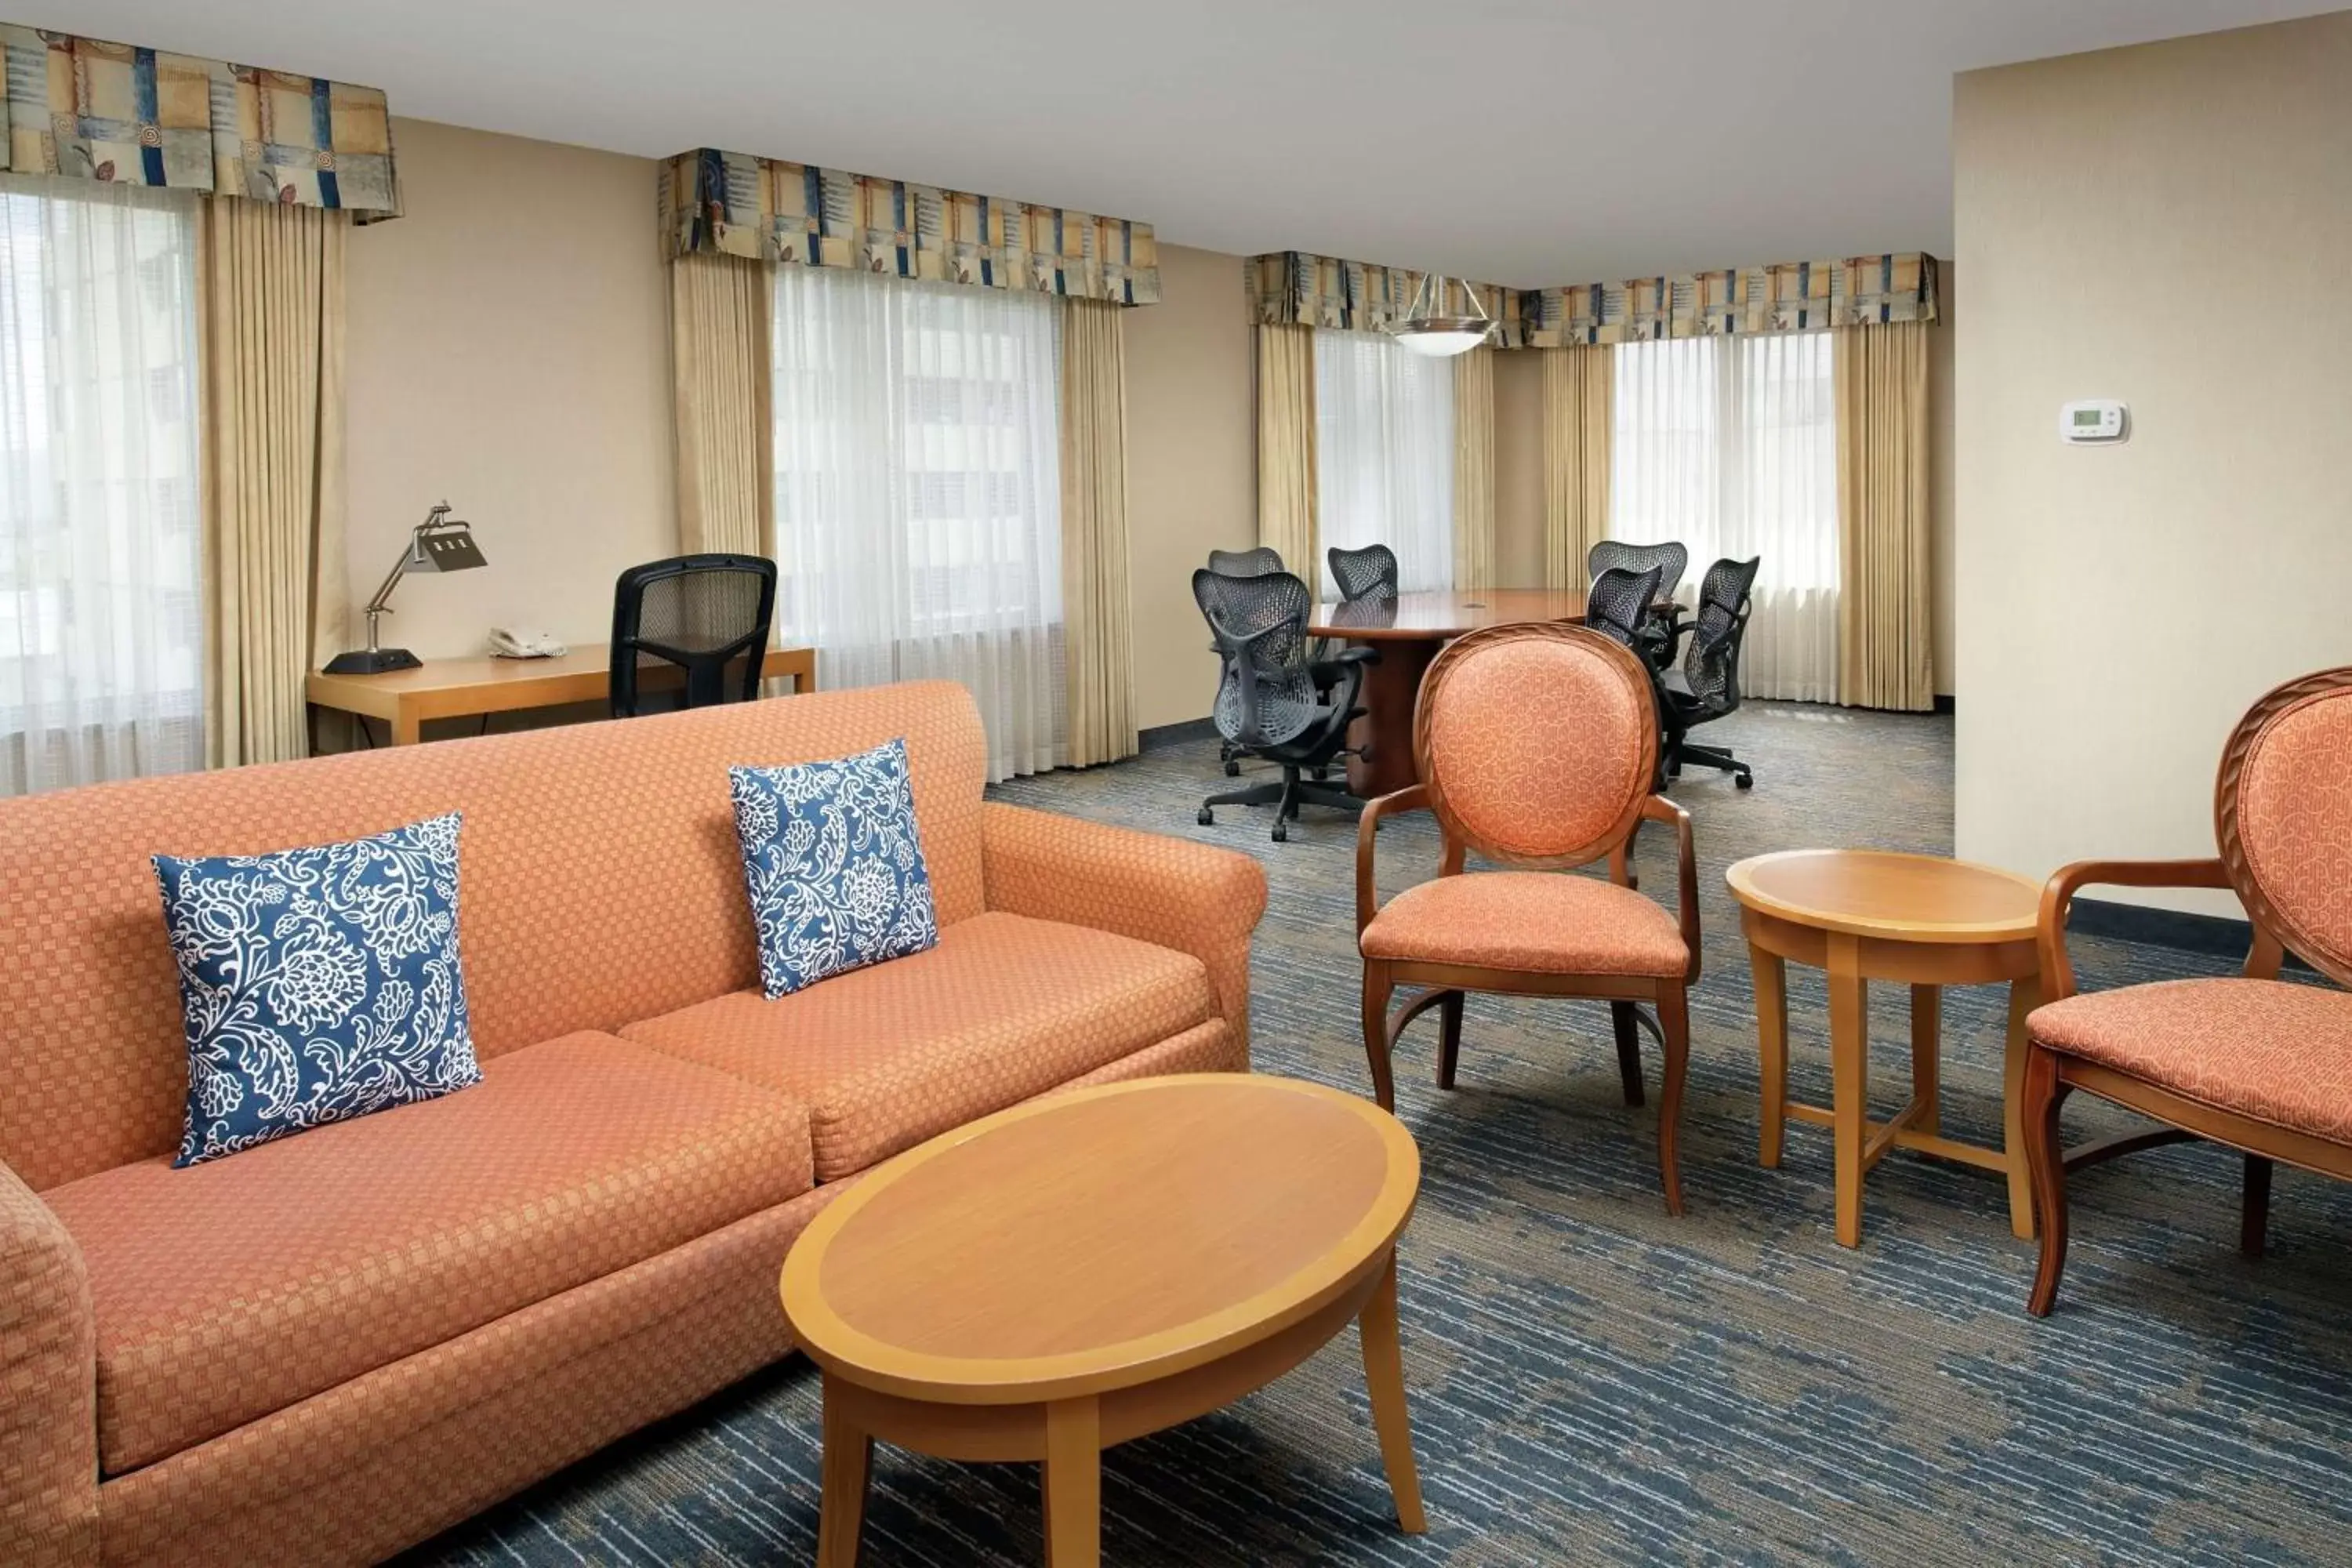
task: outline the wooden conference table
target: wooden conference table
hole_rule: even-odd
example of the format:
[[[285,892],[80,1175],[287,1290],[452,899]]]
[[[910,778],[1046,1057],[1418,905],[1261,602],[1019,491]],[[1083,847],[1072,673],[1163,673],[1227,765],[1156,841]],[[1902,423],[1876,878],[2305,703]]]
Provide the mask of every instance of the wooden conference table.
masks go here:
[[[370,675],[310,674],[305,696],[311,706],[385,721],[394,745],[416,743],[424,721],[607,700],[609,694],[609,645],[585,645],[551,658],[513,659],[487,657],[427,660],[416,668]],[[770,647],[764,658],[764,679],[793,678],[796,694],[815,689],[814,649]],[[647,686],[659,685],[659,671],[646,672]]]
[[[1412,749],[1413,718],[1421,679],[1444,643],[1484,627],[1531,622],[1582,623],[1587,597],[1583,589],[1486,589],[1403,594],[1390,602],[1361,601],[1318,604],[1308,630],[1312,636],[1370,645],[1380,652],[1379,661],[1367,667],[1360,703],[1367,712],[1349,728],[1349,746],[1360,753],[1348,758],[1348,786],[1351,794],[1367,798],[1406,788],[1419,781]]]

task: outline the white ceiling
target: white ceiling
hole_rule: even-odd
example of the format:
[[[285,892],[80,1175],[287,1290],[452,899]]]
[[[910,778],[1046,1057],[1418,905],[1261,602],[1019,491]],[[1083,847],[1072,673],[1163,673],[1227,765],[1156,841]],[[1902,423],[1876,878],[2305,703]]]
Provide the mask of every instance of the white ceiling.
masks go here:
[[[1531,286],[1814,256],[1952,246],[1948,80],[1961,69],[2325,12],[2343,0],[1477,0],[1407,5],[1396,0],[19,0],[9,13],[38,25],[383,87],[397,114],[652,156],[707,144],[1152,221],[1164,240],[1244,253],[1292,247]]]

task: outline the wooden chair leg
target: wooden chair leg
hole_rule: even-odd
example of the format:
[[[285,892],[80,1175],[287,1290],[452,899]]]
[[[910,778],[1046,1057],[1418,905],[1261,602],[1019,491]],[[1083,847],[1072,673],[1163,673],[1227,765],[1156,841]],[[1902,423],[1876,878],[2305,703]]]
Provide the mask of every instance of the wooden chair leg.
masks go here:
[[[1436,1081],[1442,1090],[1454,1089],[1465,994],[1458,990],[1447,993],[1439,1005],[1441,1030]]]
[[[1639,1108],[1644,1104],[1645,1097],[1639,1047],[1636,1003],[1620,1000],[1610,1003],[1625,1102],[1629,1107]]]
[[[2266,1157],[2248,1152],[2244,1157],[2244,1180],[2242,1215],[2241,1248],[2242,1256],[2251,1260],[2260,1260],[2265,1249],[2273,1162]]]
[[[1686,1076],[1689,1039],[1689,1025],[1685,992],[1679,984],[1663,988],[1657,1003],[1664,1045],[1664,1058],[1658,1136],[1662,1178],[1669,1214],[1679,1217],[1685,1212],[1678,1166],[1679,1121]]]
[[[2040,1259],[2027,1306],[2032,1315],[2045,1316],[2052,1310],[2064,1263],[2068,1238],[2064,1153],[2060,1140],[2060,1114],[2068,1088],[2059,1079],[2057,1055],[2040,1045],[2029,1045],[2022,1083],[2021,1126],[2040,1235]]]
[[[1364,965],[1361,1010],[1362,1032],[1376,1101],[1383,1110],[1394,1111],[1394,1094],[1386,1016],[1393,987],[1385,963],[1368,962]]]

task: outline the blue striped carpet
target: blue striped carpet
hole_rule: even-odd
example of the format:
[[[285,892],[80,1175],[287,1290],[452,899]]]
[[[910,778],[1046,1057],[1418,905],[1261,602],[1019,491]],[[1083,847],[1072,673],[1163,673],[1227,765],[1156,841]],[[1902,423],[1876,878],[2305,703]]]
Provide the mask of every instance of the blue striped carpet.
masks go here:
[[[1417,1540],[1394,1531],[1350,1336],[1237,1406],[1106,1456],[1106,1559],[1128,1564],[1706,1563],[2352,1563],[2351,1188],[2282,1170],[2269,1259],[2250,1267],[2234,1253],[2236,1157],[2203,1146],[2166,1150],[2076,1178],[2074,1251],[2058,1315],[2037,1323],[2021,1311],[2033,1252],[2009,1236],[2001,1189],[1985,1175],[1896,1155],[1870,1178],[1861,1249],[1834,1244],[1827,1135],[1793,1125],[1782,1170],[1759,1169],[1750,984],[1722,868],[1745,854],[1816,842],[1949,849],[1950,721],[1762,704],[1716,727],[1758,770],[1752,795],[1696,773],[1675,791],[1696,816],[1707,933],[1683,1148],[1689,1216],[1668,1219],[1657,1193],[1652,1113],[1623,1108],[1603,1007],[1472,1000],[1457,1092],[1431,1085],[1434,1021],[1418,1025],[1399,1052],[1400,1110],[1424,1151],[1424,1197],[1401,1249],[1406,1369],[1432,1531]],[[795,1362],[629,1441],[430,1544],[418,1563],[805,1563],[814,1552],[820,1454],[816,1380]],[[1002,797],[1232,846],[1260,855],[1273,883],[1254,973],[1256,1065],[1364,1091],[1351,924],[1353,824],[1313,811],[1283,847],[1267,842],[1264,811],[1225,810],[1214,828],[1192,825],[1198,796],[1221,782],[1206,745],[1004,786]],[[952,1465],[886,1449],[878,1453],[864,1561],[875,1564],[1034,1564],[1041,1549],[1034,1468]],[[1955,990],[1946,1000],[1946,1128],[1960,1137],[1998,1139],[2001,994]],[[1826,1103],[1825,1008],[1819,975],[1791,968],[1792,1094]],[[2163,949],[2081,941],[2076,956],[2091,985],[2227,967]],[[1882,1110],[1907,1079],[1900,995],[1874,996]],[[1381,837],[1385,891],[1427,874],[1434,837],[1411,821]],[[1668,847],[1645,843],[1644,887],[1672,889]],[[2122,1125],[2119,1113],[2077,1104],[2076,1131]]]

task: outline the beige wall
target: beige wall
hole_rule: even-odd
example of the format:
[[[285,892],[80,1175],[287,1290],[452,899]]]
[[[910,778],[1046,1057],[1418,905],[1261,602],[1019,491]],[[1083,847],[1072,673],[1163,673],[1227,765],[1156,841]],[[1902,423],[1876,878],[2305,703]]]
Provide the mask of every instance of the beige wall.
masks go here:
[[[488,567],[457,575],[416,577],[401,586],[383,637],[426,657],[480,653],[491,625],[541,626],[577,644],[608,637],[612,584],[621,568],[677,551],[666,289],[654,228],[655,163],[642,160],[412,121],[395,122],[405,216],[353,234],[349,261],[349,585],[355,603],[372,594],[411,526],[445,497],[475,525]]]
[[[353,236],[350,279],[350,590],[356,602],[373,591],[410,526],[444,496],[477,526],[488,569],[404,584],[384,637],[427,658],[478,653],[491,625],[540,625],[577,644],[608,636],[613,579],[624,566],[677,551],[667,287],[653,226],[655,163],[415,121],[397,122],[405,216]],[[1216,668],[1190,593],[1189,575],[1211,547],[1246,548],[1255,541],[1250,347],[1240,258],[1176,247],[1161,247],[1163,304],[1125,313],[1138,722],[1147,727],[1199,718],[1209,709]]]
[[[1160,247],[1162,302],[1124,313],[1128,381],[1129,501],[1137,722],[1146,728],[1199,719],[1210,711],[1218,665],[1190,588],[1191,576],[1213,548],[1246,549],[1255,544],[1254,371],[1241,258],[1166,245]]]
[[[1958,344],[1959,708],[1957,804],[1958,852],[2038,876],[2074,858],[2210,856],[2213,773],[2227,730],[2263,689],[2300,672],[2352,659],[2352,639],[2332,588],[2352,575],[2352,513],[2344,476],[2352,301],[2338,275],[2352,245],[2352,13],[1961,75],[1954,97],[1958,252],[1970,294]],[[2134,422],[2128,444],[2104,449],[2063,446],[2055,432],[2062,402],[2093,395],[2126,399]],[[2174,895],[2165,904],[2235,912],[2226,898]]]
[[[1496,528],[1496,586],[1517,588],[1544,587],[1547,555],[1541,414],[1542,353],[1534,352],[1507,351],[1496,353],[1495,380]]]

